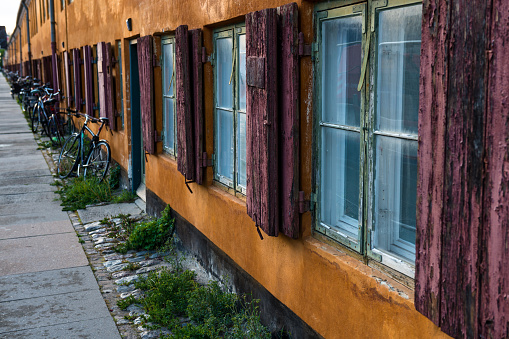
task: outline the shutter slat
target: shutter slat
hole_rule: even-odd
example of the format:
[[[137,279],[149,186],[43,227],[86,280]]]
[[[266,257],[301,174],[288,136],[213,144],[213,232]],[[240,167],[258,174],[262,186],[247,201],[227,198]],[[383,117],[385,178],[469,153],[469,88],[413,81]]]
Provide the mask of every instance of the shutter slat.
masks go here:
[[[247,177],[247,203],[248,213],[256,223],[270,236],[277,236],[279,229],[278,162],[278,136],[278,94],[277,45],[277,14],[276,9],[266,9],[246,15],[246,50],[247,114],[248,126],[246,143],[248,148],[246,157]],[[249,83],[254,84],[261,58],[264,60],[264,88],[250,86]]]
[[[195,180],[196,169],[194,168],[195,160],[193,130],[193,120],[192,101],[189,47],[189,37],[187,25],[182,25],[177,28],[175,36],[175,57],[176,63],[175,67],[176,83],[176,100],[177,122],[177,157],[178,171],[182,173],[187,180]]]
[[[153,62],[152,58],[153,42],[152,36],[145,36],[137,39],[138,59],[140,86],[140,106],[142,122],[143,136],[143,143],[145,151],[150,154],[155,154],[155,145],[153,113]]]
[[[80,56],[80,50],[78,49],[73,49],[73,61],[74,79],[75,101],[75,106],[78,111],[82,110],[81,109],[81,102],[82,104],[81,95],[81,76],[80,63],[81,65]]]
[[[203,184],[204,180],[204,169],[201,165],[201,158],[204,151],[204,123],[203,100],[203,74],[202,51],[202,31],[200,28],[189,31],[190,40],[191,56],[190,60],[192,72],[192,98],[194,131],[194,165],[196,169],[195,181],[199,184]]]
[[[281,114],[279,139],[280,143],[281,193],[281,211],[282,215],[281,230],[286,236],[297,239],[299,235],[299,167],[300,163],[299,154],[299,72],[298,45],[298,7],[296,3],[291,3],[280,7],[280,38],[281,58],[279,66],[281,83],[280,88],[280,110]]]
[[[93,89],[92,56],[92,50],[91,46],[84,46],[84,65],[85,87],[85,94],[86,114],[92,116],[93,116],[93,108],[94,104],[93,97]]]
[[[69,107],[71,107],[72,102],[72,98],[71,93],[72,93],[71,86],[71,73],[69,68],[70,66],[69,54],[67,50],[63,52],[64,59],[64,63],[65,77],[66,85],[67,105]]]
[[[116,120],[114,115],[113,94],[112,64],[111,43],[107,43],[105,47],[105,55],[104,53],[105,58],[104,62],[106,69],[105,91],[105,95],[106,103],[105,102],[106,110],[106,116],[109,121],[109,126],[112,130],[116,130]]]

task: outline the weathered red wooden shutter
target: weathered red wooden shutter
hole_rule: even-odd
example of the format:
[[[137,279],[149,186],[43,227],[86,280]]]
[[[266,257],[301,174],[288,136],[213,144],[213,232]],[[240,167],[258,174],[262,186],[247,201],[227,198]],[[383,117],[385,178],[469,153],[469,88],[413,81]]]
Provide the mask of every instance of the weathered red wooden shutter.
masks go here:
[[[49,83],[51,88],[53,88],[53,83],[51,73],[51,56],[47,56],[42,58],[43,70],[44,77],[44,81],[45,83]]]
[[[73,49],[73,62],[74,78],[75,102],[75,106],[78,111],[82,110],[81,109],[82,102],[81,95],[81,69],[80,71],[81,65],[80,51],[77,47],[76,49]]]
[[[204,123],[203,100],[203,74],[202,51],[202,31],[200,28],[189,31],[190,54],[191,52],[190,63],[192,82],[192,105],[194,129],[194,165],[196,170],[195,181],[199,184],[203,184],[205,174],[201,159],[204,152]]]
[[[69,54],[67,50],[63,52],[64,62],[65,78],[66,84],[67,107],[71,107],[72,101],[71,77],[70,66]]]
[[[100,113],[100,117],[107,117],[107,106],[106,102],[107,90],[106,73],[107,75],[106,58],[105,56],[106,52],[106,46],[105,42],[99,42],[97,45],[97,60],[98,82],[98,90]]]
[[[266,9],[246,14],[246,71],[247,91],[246,166],[247,183],[246,192],[248,214],[269,236],[277,236],[279,231],[278,162],[278,129],[278,101],[277,38],[277,14],[276,9]]]
[[[506,1],[497,0],[492,3],[474,0],[471,6],[457,7],[444,0],[423,5],[420,86],[417,210],[416,275],[415,305],[417,310],[429,318],[446,333],[454,337],[506,338],[509,331],[509,270],[504,260],[509,256],[509,227],[509,200],[505,189],[509,186],[507,171],[508,148],[507,143],[509,114],[505,108],[505,92],[509,90],[507,55],[509,48],[504,33],[509,22],[507,15],[503,19],[491,13],[507,13],[509,5]]]
[[[85,88],[85,92],[86,114],[92,116],[93,116],[93,108],[94,104],[93,95],[93,77],[92,68],[93,70],[92,63],[92,50],[91,46],[84,46],[84,66]]]
[[[175,43],[175,57],[176,63],[175,67],[176,83],[176,100],[177,122],[177,140],[178,154],[177,159],[178,169],[184,176],[186,180],[194,180],[196,172],[194,165],[195,156],[194,151],[193,124],[192,99],[191,86],[191,75],[189,49],[189,39],[188,28],[185,24],[176,28]]]
[[[140,105],[142,121],[143,137],[143,144],[146,152],[150,154],[155,154],[155,131],[153,115],[153,52],[153,36],[146,36],[138,38],[137,43],[138,59],[140,86]]]
[[[109,121],[109,127],[114,130],[116,130],[116,121],[114,112],[113,97],[113,85],[112,66],[112,62],[111,43],[106,43],[105,53],[106,77],[105,85],[106,93],[105,100],[106,98],[106,116]]]
[[[280,129],[279,137],[281,178],[281,225],[280,230],[287,236],[293,238],[299,238],[299,168],[300,164],[299,153],[299,70],[298,43],[298,7],[295,2],[279,7],[280,30],[279,34],[280,40],[279,45],[281,50],[279,55],[281,56],[278,67],[280,74],[279,78],[281,82],[279,87]]]
[[[487,53],[490,62],[487,82],[488,106],[486,121],[487,126],[486,133],[485,157],[488,161],[485,168],[484,207],[483,219],[485,226],[480,238],[481,259],[480,269],[481,277],[480,300],[480,323],[482,327],[478,337],[491,338],[509,338],[509,266],[507,262],[509,255],[509,202],[507,191],[509,184],[509,148],[507,140],[509,133],[509,111],[507,107],[507,94],[509,90],[509,64],[506,59],[509,54],[509,46],[507,38],[507,29],[509,25],[509,2],[502,0],[494,0],[490,9],[491,18],[490,36],[494,42],[490,45],[492,58]],[[501,15],[494,13],[506,13]]]

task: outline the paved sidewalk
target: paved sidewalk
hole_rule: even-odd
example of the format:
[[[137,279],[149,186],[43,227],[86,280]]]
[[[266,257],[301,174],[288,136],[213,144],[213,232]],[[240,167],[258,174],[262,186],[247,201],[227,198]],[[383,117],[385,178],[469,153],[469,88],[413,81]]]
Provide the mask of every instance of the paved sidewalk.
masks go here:
[[[86,257],[67,213],[62,211],[52,185],[53,179],[46,162],[16,102],[10,96],[10,89],[4,78],[0,74],[0,338],[120,338],[117,328],[107,308]]]

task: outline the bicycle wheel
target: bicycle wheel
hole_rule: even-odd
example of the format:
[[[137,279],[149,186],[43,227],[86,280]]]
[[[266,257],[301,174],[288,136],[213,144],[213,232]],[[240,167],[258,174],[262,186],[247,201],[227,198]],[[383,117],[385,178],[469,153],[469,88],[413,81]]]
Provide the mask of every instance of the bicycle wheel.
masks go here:
[[[35,105],[32,114],[31,125],[31,129],[33,133],[36,133],[39,125],[39,105]]]
[[[111,158],[111,153],[109,144],[105,141],[101,139],[94,147],[91,151],[89,156],[87,160],[86,159],[84,174],[85,178],[95,177],[102,181],[105,177],[108,171]]]
[[[73,134],[66,140],[61,150],[58,161],[57,168],[57,173],[61,179],[67,178],[75,169],[78,165],[80,152],[80,138],[78,134]]]
[[[39,116],[40,114],[40,124],[42,128],[41,135],[44,133],[46,136],[50,137],[49,124],[49,120],[45,109],[43,105],[41,108],[40,106]]]
[[[61,146],[64,141],[62,127],[63,126],[59,126],[58,119],[54,114],[49,120],[48,125],[49,138],[51,139],[52,145],[57,147]]]

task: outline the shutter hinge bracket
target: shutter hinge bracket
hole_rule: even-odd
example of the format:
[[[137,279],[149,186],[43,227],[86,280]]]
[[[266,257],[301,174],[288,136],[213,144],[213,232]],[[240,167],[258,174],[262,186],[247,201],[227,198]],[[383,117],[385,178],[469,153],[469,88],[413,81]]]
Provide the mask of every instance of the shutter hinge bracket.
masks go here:
[[[112,56],[111,60],[111,64],[115,64],[118,63],[118,59],[113,56]]]
[[[155,56],[157,55],[153,55],[153,67],[161,67],[161,65],[157,57]]]
[[[302,214],[308,211],[313,211],[314,209],[314,205],[316,202],[316,195],[313,193],[310,194],[310,198],[309,200],[305,200],[305,195],[304,191],[299,191],[299,199],[298,201],[299,213]]]
[[[305,44],[303,31],[298,34],[298,54],[300,57],[307,56],[311,56],[312,52],[312,45],[310,44]]]
[[[202,59],[202,63],[210,62],[211,60],[211,56],[206,54],[206,47],[203,46],[202,49],[202,54],[201,52]]]
[[[154,142],[160,142],[164,141],[162,139],[162,133],[158,133],[156,129],[154,131]]]
[[[92,58],[91,63],[93,64],[97,64],[97,58]]]
[[[214,154],[212,154],[212,156],[209,160],[206,152],[203,152],[202,155],[200,164],[201,164],[200,168],[212,167],[214,162]]]

